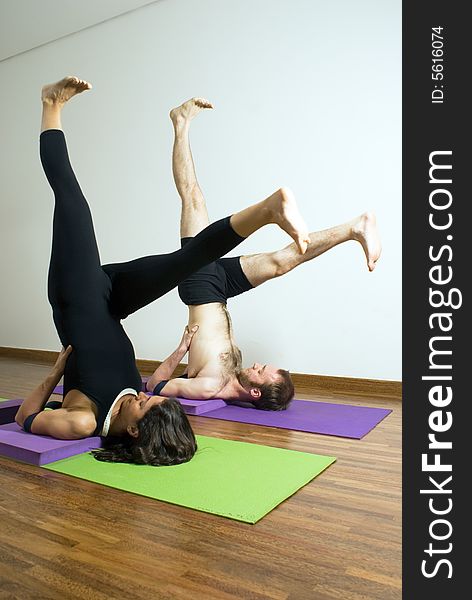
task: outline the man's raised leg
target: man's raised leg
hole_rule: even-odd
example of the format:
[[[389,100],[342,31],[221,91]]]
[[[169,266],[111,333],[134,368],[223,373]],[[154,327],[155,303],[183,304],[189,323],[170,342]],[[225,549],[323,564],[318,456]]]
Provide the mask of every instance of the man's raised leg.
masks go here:
[[[300,254],[295,242],[285,248],[274,252],[246,256],[242,256],[240,260],[242,269],[251,284],[256,287],[269,280],[285,274],[301,264],[311,260],[342,243],[351,240],[357,241],[362,245],[366,258],[369,271],[373,271],[381,253],[381,244],[374,214],[368,212],[346,223],[326,230],[309,233],[310,242],[305,254]]]
[[[189,141],[189,130],[192,119],[204,109],[213,108],[210,102],[202,98],[192,98],[180,106],[171,110],[170,117],[174,126],[174,139],[172,159],[172,165],[175,184],[182,202],[180,233],[181,238],[193,237],[209,225],[209,220],[205,200],[197,179]]]
[[[182,200],[181,229],[181,237],[193,237],[208,225],[208,215],[203,195],[197,181],[188,138],[188,133],[191,120],[204,108],[212,108],[212,104],[201,98],[193,98],[182,105],[172,110],[170,116],[174,124],[175,134],[173,152],[173,173],[177,189]],[[263,201],[249,207],[231,216],[231,225],[236,232],[243,237],[247,237],[261,227],[269,223],[276,223],[294,239],[301,253],[305,252],[309,240],[306,226],[299,212],[291,190],[287,188],[281,188]],[[276,220],[272,220],[275,214],[277,215]]]

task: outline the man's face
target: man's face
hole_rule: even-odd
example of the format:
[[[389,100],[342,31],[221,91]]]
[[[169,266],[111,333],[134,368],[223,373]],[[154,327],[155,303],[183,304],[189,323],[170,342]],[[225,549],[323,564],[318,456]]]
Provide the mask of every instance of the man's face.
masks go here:
[[[256,362],[252,366],[247,368],[242,371],[247,377],[248,381],[253,385],[258,386],[265,384],[273,383],[279,380],[280,376],[278,372],[279,368],[273,365],[267,364],[264,365]]]

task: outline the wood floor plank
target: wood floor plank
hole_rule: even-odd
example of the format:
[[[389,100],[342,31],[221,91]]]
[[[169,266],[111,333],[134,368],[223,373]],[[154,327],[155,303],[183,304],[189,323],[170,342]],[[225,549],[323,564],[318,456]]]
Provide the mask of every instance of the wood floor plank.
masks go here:
[[[332,466],[255,525],[247,524],[149,499],[0,457],[0,599],[40,599],[213,600],[401,600],[401,404],[397,399],[351,396],[298,388],[297,398],[391,408],[393,412],[362,440],[351,440],[191,416],[192,427],[200,434],[338,457]],[[45,363],[0,357],[0,397],[23,397],[50,369]]]

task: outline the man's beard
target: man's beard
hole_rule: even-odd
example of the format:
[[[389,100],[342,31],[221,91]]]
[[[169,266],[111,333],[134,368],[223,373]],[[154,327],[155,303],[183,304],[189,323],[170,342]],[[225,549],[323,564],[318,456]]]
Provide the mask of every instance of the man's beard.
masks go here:
[[[250,379],[247,374],[242,371],[239,371],[236,375],[236,377],[241,386],[248,391],[253,387],[257,387]]]

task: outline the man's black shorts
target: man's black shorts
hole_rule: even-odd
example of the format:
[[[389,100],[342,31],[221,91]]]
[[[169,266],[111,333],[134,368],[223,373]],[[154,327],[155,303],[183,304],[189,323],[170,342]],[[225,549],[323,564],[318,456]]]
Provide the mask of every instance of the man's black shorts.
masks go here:
[[[210,303],[226,303],[227,299],[243,293],[253,288],[242,270],[239,257],[223,258],[216,261],[197,271],[179,284],[178,289],[179,295],[183,303],[187,305],[198,305]],[[191,237],[181,238],[181,245],[183,246],[191,240]]]

